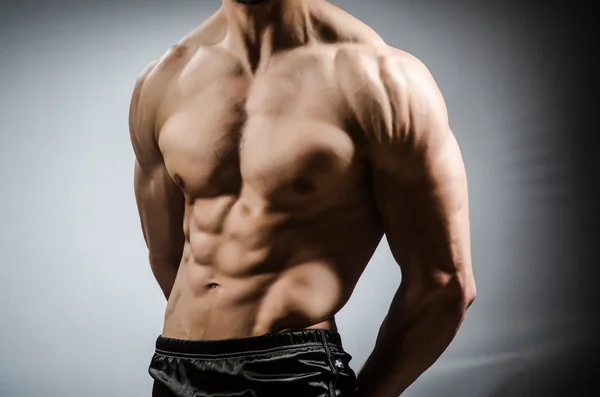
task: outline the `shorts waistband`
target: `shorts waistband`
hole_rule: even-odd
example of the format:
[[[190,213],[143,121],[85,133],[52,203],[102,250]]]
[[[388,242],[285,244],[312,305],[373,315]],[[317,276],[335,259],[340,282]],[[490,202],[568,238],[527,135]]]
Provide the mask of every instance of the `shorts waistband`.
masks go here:
[[[183,340],[159,336],[156,342],[156,348],[157,352],[163,352],[172,354],[187,355],[208,355],[215,356],[266,351],[274,349],[280,349],[297,347],[303,345],[318,344],[322,345],[325,343],[329,346],[336,347],[343,351],[341,337],[337,331],[321,329],[309,329],[311,330],[287,331],[256,336],[240,338],[217,340]]]

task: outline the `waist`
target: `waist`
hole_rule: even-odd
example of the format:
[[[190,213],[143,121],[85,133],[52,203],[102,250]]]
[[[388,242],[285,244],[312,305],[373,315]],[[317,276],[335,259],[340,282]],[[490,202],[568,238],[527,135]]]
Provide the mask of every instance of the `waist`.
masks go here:
[[[200,289],[192,287],[195,282],[189,268],[181,269],[167,305],[163,336],[185,339],[225,339],[315,328],[335,329],[334,316],[348,299],[350,288],[341,281],[334,271],[320,264],[306,264],[279,274],[240,279],[217,277],[218,284],[212,288]]]
[[[318,347],[327,346],[334,351],[343,351],[341,336],[337,331],[325,329],[310,329],[297,331],[287,331],[256,336],[215,340],[186,340],[159,336],[156,342],[156,351],[161,354],[175,357],[196,358],[212,358],[242,356],[270,353],[281,350],[293,349],[313,346]]]

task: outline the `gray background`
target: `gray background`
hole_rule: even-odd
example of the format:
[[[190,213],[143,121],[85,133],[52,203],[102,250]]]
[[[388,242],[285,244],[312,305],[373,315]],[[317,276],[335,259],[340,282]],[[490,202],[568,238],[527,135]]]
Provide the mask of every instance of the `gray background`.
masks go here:
[[[161,329],[165,302],[148,266],[133,195],[132,180],[133,155],[127,129],[127,113],[134,80],[144,66],[217,9],[220,1],[34,1],[0,1],[0,184],[2,191],[0,210],[0,297],[0,397],[60,396],[150,396],[151,381],[146,372],[154,342]],[[452,126],[463,150],[470,181],[473,255],[479,295],[454,343],[437,363],[408,390],[403,396],[488,397],[545,395],[584,380],[591,366],[589,336],[598,331],[591,322],[591,295],[582,287],[589,277],[584,268],[590,241],[583,232],[586,203],[580,166],[594,166],[579,135],[584,130],[582,98],[591,70],[581,46],[587,32],[580,18],[584,13],[552,3],[457,1],[336,1],[339,5],[376,29],[391,44],[415,54],[429,66],[446,97]],[[368,355],[401,275],[384,241],[376,253],[350,301],[337,318],[347,351],[353,355],[353,368],[358,369]]]

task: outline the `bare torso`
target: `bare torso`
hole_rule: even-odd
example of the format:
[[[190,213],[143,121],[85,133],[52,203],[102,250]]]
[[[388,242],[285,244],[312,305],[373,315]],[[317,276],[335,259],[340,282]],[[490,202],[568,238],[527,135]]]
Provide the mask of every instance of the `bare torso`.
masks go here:
[[[239,0],[222,0],[222,8],[141,73],[133,92],[130,111],[130,133],[136,157],[134,172],[135,195],[153,274],[168,301],[162,335],[176,339],[209,340],[240,338],[290,330],[317,328],[336,329],[335,316],[348,300],[383,234],[403,276],[379,331],[374,349],[357,375],[356,395],[388,397],[398,396],[438,358],[453,338],[476,294],[471,261],[467,176],[458,144],[451,130],[443,96],[427,67],[415,57],[386,45],[369,27],[324,0],[269,0],[246,6]]]
[[[218,14],[175,46],[155,64],[148,77],[157,105],[153,109],[155,138],[169,176],[178,186],[185,197],[183,254],[167,307],[163,335],[181,339],[222,339],[309,328],[335,328],[334,316],[347,301],[383,234],[370,186],[364,131],[358,127],[348,92],[362,88],[353,67],[369,70],[352,59],[374,59],[388,50],[379,37],[361,23],[327,4],[313,23],[322,25],[306,44],[268,55],[252,72],[229,47],[227,18]]]

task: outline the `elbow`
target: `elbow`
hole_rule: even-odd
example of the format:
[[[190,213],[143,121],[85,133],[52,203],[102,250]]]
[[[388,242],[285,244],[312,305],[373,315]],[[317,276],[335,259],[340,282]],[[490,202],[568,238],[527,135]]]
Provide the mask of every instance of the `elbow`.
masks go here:
[[[423,282],[423,280],[404,280],[401,287],[404,302],[409,306],[418,306],[423,305],[430,301],[434,301],[445,306],[459,308],[461,312],[466,311],[472,304],[475,300],[477,293],[475,281],[472,275],[457,272],[451,274],[445,273],[438,273],[429,278],[429,282]]]
[[[461,311],[465,311],[471,306],[475,299],[477,292],[474,277],[457,273],[441,278],[445,281],[438,281],[435,286],[432,287],[428,295],[432,298],[436,297],[441,302],[461,309]]]
[[[466,275],[456,274],[451,277],[446,286],[446,288],[451,299],[457,303],[466,310],[472,305],[476,298],[477,294],[476,284],[473,275]]]

